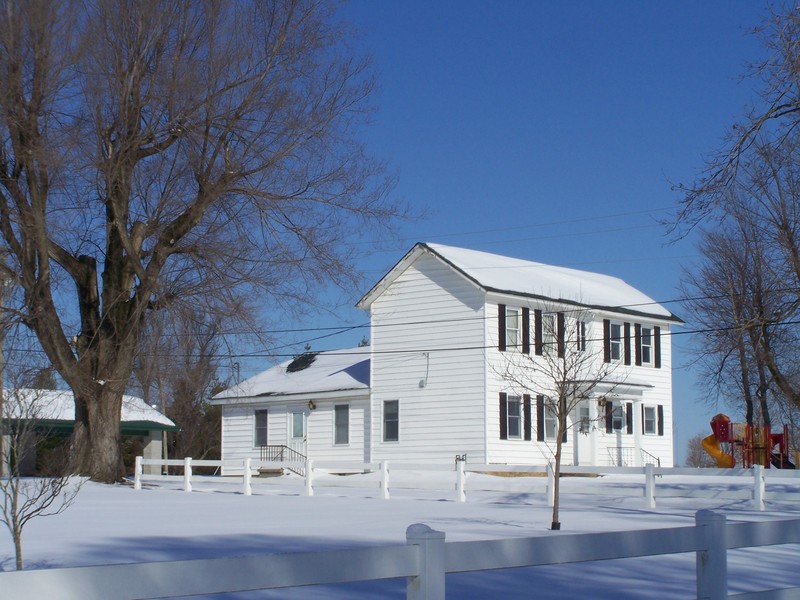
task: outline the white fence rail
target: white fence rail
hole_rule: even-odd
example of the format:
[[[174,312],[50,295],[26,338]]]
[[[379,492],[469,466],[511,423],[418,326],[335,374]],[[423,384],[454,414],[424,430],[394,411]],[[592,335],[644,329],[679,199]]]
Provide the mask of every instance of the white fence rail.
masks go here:
[[[406,545],[292,554],[270,554],[242,557],[68,568],[0,573],[0,600],[126,600],[160,598],[388,579],[407,577],[407,600],[445,600],[446,574],[694,552],[696,556],[696,594],[698,599],[719,600],[730,598],[753,600],[760,598],[797,598],[800,588],[768,591],[727,596],[727,549],[800,543],[800,520],[789,520],[726,524],[726,516],[703,509],[695,514],[695,526],[677,528],[480,541],[445,543],[445,534],[420,524],[411,525],[406,532]],[[525,595],[535,599],[535,592],[528,588]]]
[[[654,508],[658,497],[689,497],[751,500],[754,508],[763,511],[767,500],[781,500],[800,501],[800,471],[769,469],[770,488],[767,484],[767,470],[757,465],[750,469],[719,469],[663,468],[649,464],[642,467],[611,467],[561,466],[562,474],[599,475],[627,475],[636,476],[628,487],[606,486],[598,480],[589,493],[584,486],[582,493],[640,496],[644,498],[646,506]],[[366,463],[331,461],[315,461],[308,459],[305,465],[305,476],[302,485],[306,495],[313,496],[317,487],[374,487],[384,499],[390,498],[392,490],[408,489],[445,491],[453,494],[454,500],[465,502],[470,491],[504,491],[503,477],[476,479],[478,475],[500,472],[546,476],[545,492],[551,507],[553,503],[554,477],[551,466],[472,464],[457,460],[454,465],[438,464],[413,464],[396,462]],[[279,461],[231,460],[167,460],[136,457],[134,487],[141,490],[143,481],[183,480],[183,490],[192,491],[194,481],[236,481],[236,477],[200,477],[193,475],[193,467],[224,467],[240,471],[241,490],[244,495],[252,494],[254,482],[253,475],[260,469],[280,469],[288,465]],[[183,467],[183,476],[143,474],[145,465]],[[698,486],[670,486],[670,476],[697,477]],[[401,474],[430,471],[442,473],[441,477],[409,480]],[[321,479],[320,475],[339,472],[361,474],[354,478],[342,477]],[[725,486],[708,485],[709,478],[726,477]],[[736,481],[742,482],[738,489],[730,483]],[[562,485],[562,493],[569,493],[569,488]],[[788,486],[780,482],[798,484]]]

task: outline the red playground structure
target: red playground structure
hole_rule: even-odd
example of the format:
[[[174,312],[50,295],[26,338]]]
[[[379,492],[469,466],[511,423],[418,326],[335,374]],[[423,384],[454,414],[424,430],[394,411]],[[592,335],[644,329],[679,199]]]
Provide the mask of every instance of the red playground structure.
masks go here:
[[[738,463],[744,468],[749,468],[756,464],[768,468],[772,466],[783,469],[796,469],[789,457],[788,440],[788,427],[784,424],[782,433],[771,433],[769,426],[752,426],[742,423],[732,423],[726,414],[716,414],[710,423],[713,434],[701,440],[704,450],[715,460],[719,468],[734,468]]]

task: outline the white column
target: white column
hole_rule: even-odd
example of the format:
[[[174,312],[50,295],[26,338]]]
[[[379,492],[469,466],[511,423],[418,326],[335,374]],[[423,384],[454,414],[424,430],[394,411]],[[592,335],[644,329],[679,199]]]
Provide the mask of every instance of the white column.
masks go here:
[[[143,450],[143,458],[150,460],[162,460],[163,437],[162,432],[150,430],[148,434]],[[160,475],[162,471],[161,465],[143,465],[143,473],[149,475]]]
[[[598,406],[596,397],[589,400],[590,434],[590,449],[591,455],[588,464],[591,466],[599,466],[598,457],[598,438],[600,430],[606,425],[598,419]]]
[[[642,448],[642,433],[643,429],[642,422],[642,408],[641,399],[637,399],[632,402],[632,418],[634,447],[634,466],[643,466],[644,463],[641,450]]]

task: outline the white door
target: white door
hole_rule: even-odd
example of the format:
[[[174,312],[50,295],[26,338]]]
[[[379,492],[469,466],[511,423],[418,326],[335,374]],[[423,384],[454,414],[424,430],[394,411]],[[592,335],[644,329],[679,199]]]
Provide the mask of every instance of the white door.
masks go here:
[[[307,411],[303,409],[295,409],[290,412],[289,427],[289,447],[304,456],[307,456]]]

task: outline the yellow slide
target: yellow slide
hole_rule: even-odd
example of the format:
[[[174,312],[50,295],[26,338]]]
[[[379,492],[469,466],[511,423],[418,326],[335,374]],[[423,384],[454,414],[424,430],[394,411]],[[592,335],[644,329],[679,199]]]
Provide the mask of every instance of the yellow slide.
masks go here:
[[[723,452],[720,447],[720,443],[713,434],[712,434],[702,440],[702,447],[716,462],[718,468],[731,468],[735,466],[735,459],[733,455]]]

